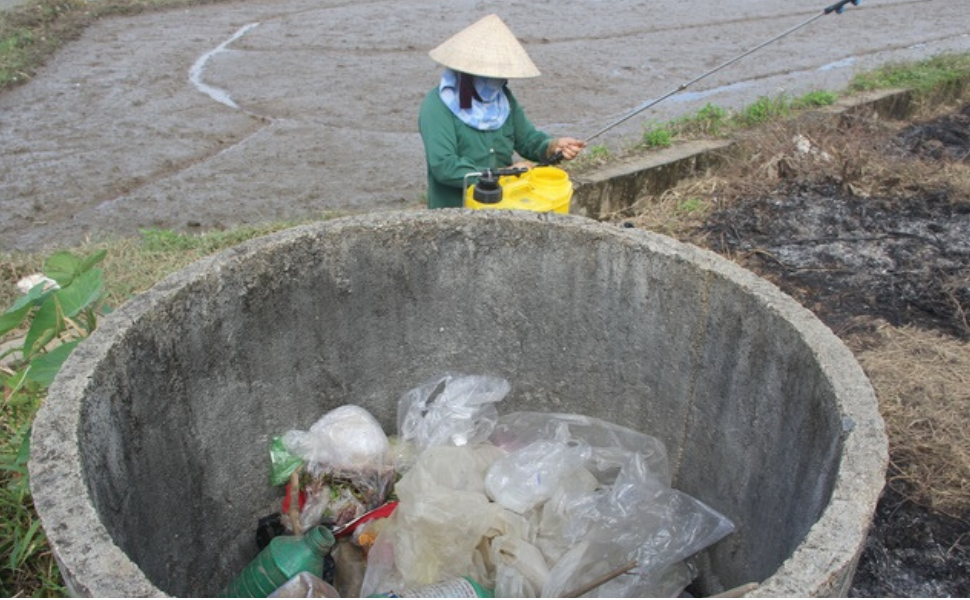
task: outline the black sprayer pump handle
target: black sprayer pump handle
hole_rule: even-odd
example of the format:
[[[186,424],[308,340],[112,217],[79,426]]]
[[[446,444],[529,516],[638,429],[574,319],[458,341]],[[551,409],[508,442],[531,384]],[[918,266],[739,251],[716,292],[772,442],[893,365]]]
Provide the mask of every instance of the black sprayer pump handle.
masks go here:
[[[855,6],[859,6],[861,0],[842,0],[824,9],[824,14],[829,14],[833,12],[838,14],[842,14],[845,10],[845,6],[850,3]]]
[[[508,176],[517,176],[526,173],[529,169],[525,167],[507,167],[509,168],[487,169],[482,174],[486,176],[490,175],[495,177]]]
[[[537,166],[549,166],[559,164],[564,158],[562,151],[557,151],[556,153],[540,162]]]

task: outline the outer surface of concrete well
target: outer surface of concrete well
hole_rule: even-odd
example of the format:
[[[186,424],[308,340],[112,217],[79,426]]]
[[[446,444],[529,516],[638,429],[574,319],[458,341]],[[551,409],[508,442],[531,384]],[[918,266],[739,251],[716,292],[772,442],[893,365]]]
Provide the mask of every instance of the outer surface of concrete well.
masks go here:
[[[66,580],[76,594],[98,596],[213,595],[255,555],[254,526],[281,495],[268,481],[268,440],[290,429],[305,429],[328,410],[344,404],[361,404],[393,434],[397,400],[403,392],[445,371],[504,375],[513,387],[499,409],[582,413],[658,436],[668,445],[676,486],[732,518],[737,529],[703,557],[698,590],[707,593],[758,581],[762,596],[840,595],[847,591],[882,486],[888,446],[872,389],[851,353],[817,318],[765,281],[715,255],[661,236],[569,216],[448,210],[352,217],[290,230],[241,245],[171,276],[113,313],[66,363],[34,425],[30,471],[35,503]]]

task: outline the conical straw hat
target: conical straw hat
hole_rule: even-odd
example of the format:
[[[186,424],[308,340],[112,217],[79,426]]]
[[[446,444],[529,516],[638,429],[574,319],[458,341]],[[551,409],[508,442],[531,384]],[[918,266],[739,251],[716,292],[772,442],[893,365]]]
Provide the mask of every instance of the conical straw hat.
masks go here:
[[[429,52],[429,56],[435,61],[454,70],[475,75],[499,78],[526,78],[540,75],[539,71],[515,36],[497,15],[492,14],[467,27]]]

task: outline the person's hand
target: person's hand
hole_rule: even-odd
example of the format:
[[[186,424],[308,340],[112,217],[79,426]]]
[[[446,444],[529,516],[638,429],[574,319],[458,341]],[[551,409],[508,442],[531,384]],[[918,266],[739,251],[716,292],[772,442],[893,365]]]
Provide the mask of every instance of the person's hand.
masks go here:
[[[551,157],[560,152],[564,159],[571,160],[577,157],[586,146],[586,142],[570,137],[555,138],[550,144],[548,152]]]

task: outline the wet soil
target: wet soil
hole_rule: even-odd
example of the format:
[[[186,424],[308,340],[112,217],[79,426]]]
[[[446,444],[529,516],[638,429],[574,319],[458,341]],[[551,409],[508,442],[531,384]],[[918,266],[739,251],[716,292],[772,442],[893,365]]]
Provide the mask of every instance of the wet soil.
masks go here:
[[[809,308],[837,333],[846,333],[864,317],[880,319],[895,325],[914,325],[965,340],[970,336],[970,198],[963,192],[945,189],[906,192],[880,197],[858,197],[849,187],[830,181],[798,181],[797,177],[766,195],[742,199],[728,209],[714,212],[703,226],[716,251],[727,254],[778,285]],[[960,515],[944,515],[912,501],[917,495],[896,480],[883,493],[852,589],[853,597],[970,597],[970,511]],[[906,127],[882,149],[888,154],[908,155],[915,160],[970,164],[970,103],[954,113]]]
[[[524,44],[544,76],[512,82],[512,88],[536,125],[554,135],[589,136],[636,108],[818,14],[822,3],[697,0],[658,5],[638,0],[512,3],[457,0],[446,5],[428,0],[246,0],[99,21],[28,83],[0,96],[0,252],[73,245],[88,238],[136,234],[142,227],[200,231],[242,224],[313,217],[326,213],[420,208],[425,188],[423,150],[416,126],[417,106],[441,73],[427,55],[429,49],[489,12],[498,12]],[[815,21],[595,139],[615,149],[637,139],[645,123],[687,115],[707,103],[737,109],[761,96],[841,88],[858,69],[970,48],[963,3],[944,0],[881,0]]]

